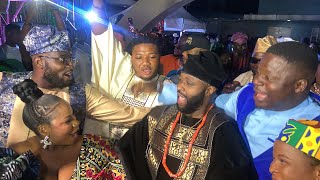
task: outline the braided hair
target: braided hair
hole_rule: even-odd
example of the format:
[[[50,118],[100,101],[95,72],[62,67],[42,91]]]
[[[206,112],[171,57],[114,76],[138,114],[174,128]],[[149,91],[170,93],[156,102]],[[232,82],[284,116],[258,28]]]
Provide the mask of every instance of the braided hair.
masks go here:
[[[27,79],[22,82],[18,84],[13,87],[13,92],[17,95],[18,95],[21,100],[26,104],[23,110],[23,120],[24,124],[39,136],[41,135],[38,131],[38,126],[44,124],[50,124],[52,112],[63,100],[57,96],[53,95],[45,94],[38,88],[36,83],[32,80],[31,79]]]

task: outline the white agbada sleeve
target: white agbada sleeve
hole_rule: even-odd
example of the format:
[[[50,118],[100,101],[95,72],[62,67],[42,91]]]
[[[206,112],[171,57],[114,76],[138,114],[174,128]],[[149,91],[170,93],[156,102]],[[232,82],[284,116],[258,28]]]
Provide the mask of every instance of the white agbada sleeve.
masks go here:
[[[107,31],[100,35],[94,35],[92,32],[92,75],[91,80],[92,86],[99,90],[101,93],[110,95],[114,98],[121,98],[121,91],[126,88],[127,83],[128,84],[134,73],[131,62],[131,57],[129,53],[123,51],[121,43],[116,39],[114,35],[113,30],[111,23],[109,23]]]

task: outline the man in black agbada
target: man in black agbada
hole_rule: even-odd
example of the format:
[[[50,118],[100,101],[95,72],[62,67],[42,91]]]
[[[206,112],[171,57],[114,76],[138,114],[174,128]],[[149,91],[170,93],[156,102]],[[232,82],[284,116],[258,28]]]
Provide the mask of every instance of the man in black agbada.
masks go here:
[[[190,56],[187,61],[181,74],[178,85],[178,100],[176,105],[157,107],[152,110],[142,121],[135,124],[117,144],[117,151],[126,171],[128,179],[156,179],[160,180],[173,179],[192,179],[236,180],[257,179],[255,170],[252,163],[252,158],[249,151],[239,133],[236,123],[228,118],[221,110],[215,107],[211,102],[211,98],[220,87],[222,82],[227,77],[217,56],[210,52],[201,52],[199,56]],[[193,147],[188,149],[189,145]]]

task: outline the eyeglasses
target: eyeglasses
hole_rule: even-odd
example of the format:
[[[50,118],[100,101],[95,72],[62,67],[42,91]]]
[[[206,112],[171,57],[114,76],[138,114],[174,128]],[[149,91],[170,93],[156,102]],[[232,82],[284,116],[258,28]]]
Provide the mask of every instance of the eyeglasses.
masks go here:
[[[63,65],[69,65],[69,64],[73,65],[77,63],[77,62],[74,58],[70,57],[57,57],[43,56],[39,56],[41,59],[42,57],[45,58],[58,60],[63,63],[65,64]]]

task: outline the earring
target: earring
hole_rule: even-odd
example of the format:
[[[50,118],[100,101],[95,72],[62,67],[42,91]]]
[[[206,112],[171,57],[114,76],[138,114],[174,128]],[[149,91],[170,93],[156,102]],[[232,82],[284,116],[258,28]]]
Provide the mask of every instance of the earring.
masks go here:
[[[49,136],[45,136],[45,138],[39,142],[42,144],[43,142],[44,146],[43,144],[43,149],[47,149],[48,146],[52,145],[52,143],[49,139]]]

